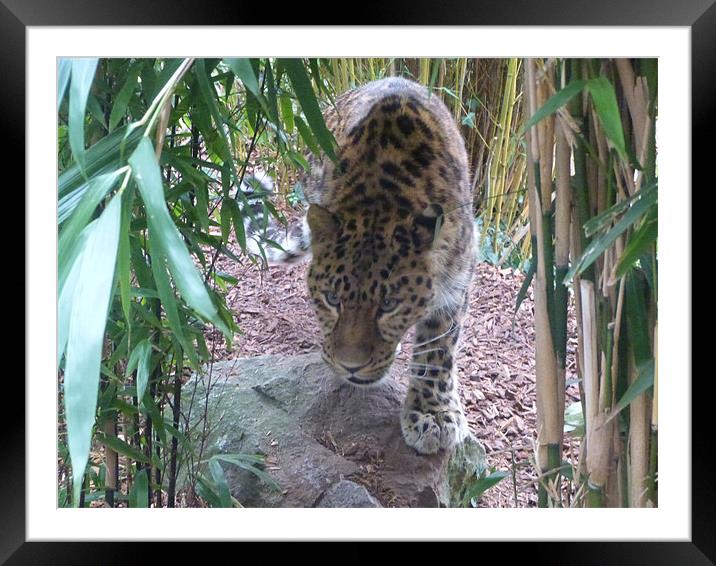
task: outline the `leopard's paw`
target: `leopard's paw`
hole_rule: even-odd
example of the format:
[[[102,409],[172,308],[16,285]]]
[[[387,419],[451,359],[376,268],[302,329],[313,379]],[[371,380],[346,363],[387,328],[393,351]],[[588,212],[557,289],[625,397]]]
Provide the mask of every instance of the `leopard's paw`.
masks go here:
[[[422,412],[415,410],[405,410],[401,417],[401,427],[406,443],[422,454],[434,454],[440,449],[450,449],[464,440],[469,434],[466,420],[461,410],[451,409],[444,409],[427,412]]]

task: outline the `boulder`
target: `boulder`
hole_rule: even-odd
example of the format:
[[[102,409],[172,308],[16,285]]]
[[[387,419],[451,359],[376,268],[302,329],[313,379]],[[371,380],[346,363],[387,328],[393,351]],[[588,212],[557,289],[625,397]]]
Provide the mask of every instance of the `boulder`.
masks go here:
[[[249,507],[443,507],[460,505],[466,490],[487,468],[484,450],[472,436],[453,451],[428,456],[419,454],[405,444],[400,430],[399,417],[406,386],[407,368],[396,362],[389,377],[377,386],[357,388],[340,380],[316,353],[290,357],[271,355],[215,363],[210,373],[200,378],[194,377],[184,386],[183,399],[194,398],[193,416],[203,414],[200,400],[207,399],[207,432],[203,452],[204,459],[216,454],[262,454],[265,458],[264,470],[279,485],[277,489],[245,469],[222,462],[231,494],[243,505]]]

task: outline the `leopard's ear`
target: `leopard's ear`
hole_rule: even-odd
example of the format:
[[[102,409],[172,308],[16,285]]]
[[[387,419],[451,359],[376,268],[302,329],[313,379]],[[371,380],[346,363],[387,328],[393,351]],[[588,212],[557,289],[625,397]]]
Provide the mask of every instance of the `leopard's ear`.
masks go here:
[[[416,215],[413,219],[413,223],[415,228],[415,235],[422,249],[428,249],[432,247],[437,240],[442,227],[444,218],[442,205],[437,204],[431,204],[420,214]]]
[[[319,241],[323,239],[329,239],[335,235],[340,225],[340,220],[338,216],[322,206],[315,204],[311,204],[308,210],[307,217],[307,221],[312,234],[312,241]]]

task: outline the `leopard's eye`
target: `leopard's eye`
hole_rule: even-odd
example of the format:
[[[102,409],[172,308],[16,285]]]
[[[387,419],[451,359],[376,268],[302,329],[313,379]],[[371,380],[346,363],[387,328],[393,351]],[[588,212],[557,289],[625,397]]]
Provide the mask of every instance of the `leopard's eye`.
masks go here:
[[[335,292],[331,291],[325,291],[324,294],[325,298],[329,305],[336,307],[340,304],[340,300],[338,296]]]
[[[380,303],[380,310],[385,313],[395,310],[398,305],[397,299],[393,298],[383,298]]]

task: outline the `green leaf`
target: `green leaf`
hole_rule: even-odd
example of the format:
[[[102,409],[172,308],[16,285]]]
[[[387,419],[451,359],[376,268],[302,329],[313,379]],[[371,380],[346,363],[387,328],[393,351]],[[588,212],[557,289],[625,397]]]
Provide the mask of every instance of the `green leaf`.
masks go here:
[[[318,145],[310,129],[303,120],[300,116],[295,116],[295,123],[301,137],[306,145],[312,153],[316,156],[320,154],[320,150]]]
[[[242,252],[246,253],[246,237],[242,213],[236,201],[229,199],[228,203],[232,218],[237,241],[241,248]]]
[[[613,205],[598,215],[593,217],[584,223],[583,229],[586,236],[591,236],[597,232],[605,230],[615,221],[617,217],[625,212],[635,202],[649,193],[657,190],[657,181],[655,180],[644,186],[640,190],[630,197]]]
[[[175,283],[187,305],[206,321],[210,321],[227,336],[231,333],[218,316],[217,310],[210,298],[203,281],[189,254],[178,230],[167,210],[164,195],[160,170],[150,141],[145,137],[130,158],[129,161],[146,207],[151,236],[151,240],[155,241],[167,258]]]
[[[74,501],[78,501],[85,467],[88,458],[96,409],[103,341],[108,309],[112,291],[118,242],[121,206],[120,199],[115,196],[102,214],[90,234],[81,255],[81,263],[73,298],[68,333],[64,382],[67,439],[73,470]]]
[[[97,441],[104,444],[119,454],[127,457],[136,462],[143,463],[149,463],[150,461],[148,457],[141,451],[124,441],[113,435],[108,435],[101,431],[97,431]]]
[[[226,138],[226,133],[224,127],[224,120],[222,116],[216,96],[216,91],[210,79],[209,71],[207,70],[203,59],[197,59],[195,77],[199,87],[199,91],[212,117],[215,124],[215,138],[219,142],[222,159],[230,164],[233,171],[233,163],[232,154],[229,143]]]
[[[130,99],[133,95],[137,86],[137,80],[143,65],[142,60],[137,60],[132,63],[127,72],[127,77],[125,82],[116,97],[110,114],[109,127],[110,133],[114,130],[126,112]]]
[[[98,58],[73,58],[71,62],[71,74],[68,122],[69,130],[69,140],[73,156],[81,170],[85,170],[85,134],[84,130],[86,106],[88,97],[98,63]]]
[[[294,130],[294,117],[292,101],[289,96],[284,95],[280,97],[280,102],[281,114],[286,130],[290,134],[292,134]]]
[[[280,59],[293,86],[294,91],[313,133],[324,152],[334,162],[338,161],[335,151],[337,144],[332,134],[327,128],[309,78],[305,70],[302,60],[298,59]]]
[[[480,498],[487,490],[496,485],[506,477],[510,476],[509,472],[503,471],[495,471],[489,475],[476,481],[467,491],[463,499],[466,503],[475,498]]]
[[[622,277],[647,251],[651,250],[657,240],[658,230],[658,220],[656,212],[656,206],[653,206],[642,225],[633,233],[626,246],[622,254],[616,267],[616,278]]]
[[[141,405],[149,381],[150,365],[152,350],[151,343],[147,338],[138,344],[133,350],[127,363],[126,376],[129,376],[135,369],[137,370],[136,385],[137,389],[136,394]]]
[[[129,495],[129,508],[148,508],[149,506],[148,477],[149,469],[144,468],[136,472],[133,485]]]
[[[71,77],[72,59],[66,58],[58,58],[58,68],[57,73],[58,79],[57,102],[58,107],[61,105]]]
[[[653,386],[654,380],[654,370],[655,366],[653,358],[643,362],[638,368],[638,378],[631,384],[618,402],[613,408],[607,422],[615,417],[638,396]]]
[[[120,288],[120,296],[122,305],[123,313],[128,324],[130,320],[131,300],[131,278],[132,274],[131,269],[131,245],[130,238],[132,207],[134,198],[134,185],[127,188],[122,196],[122,205],[120,231],[118,255],[118,276]]]
[[[87,189],[83,194],[66,223],[60,232],[58,246],[58,263],[60,272],[71,255],[79,234],[83,231],[99,205],[114,185],[117,179],[123,172],[115,170],[115,172],[99,176],[90,180]]]
[[[641,198],[635,201],[613,228],[599,238],[595,238],[587,247],[580,258],[575,262],[567,273],[563,281],[565,284],[573,278],[575,274],[581,273],[591,265],[597,258],[601,256],[608,247],[613,244],[617,237],[641,218],[657,201],[657,190],[645,191],[641,190]]]
[[[520,138],[530,128],[568,103],[574,96],[582,91],[586,84],[586,80],[573,80],[562,89],[549,98],[524,124],[519,130],[518,135]]]
[[[66,260],[66,264],[63,267],[66,274],[62,274],[63,269],[60,269],[60,274],[58,282],[58,342],[57,363],[58,369],[64,354],[67,342],[72,305],[80,271],[82,253],[86,244],[88,236],[95,227],[95,222],[86,228],[80,235],[74,248],[73,255]]]
[[[140,129],[135,128],[129,132],[128,126],[122,126],[90,147],[85,154],[85,166],[84,171],[89,178],[121,168],[123,156],[122,149],[126,152],[132,152],[142,137]],[[87,180],[77,164],[74,164],[66,169],[60,174],[58,182],[58,193],[60,200],[58,207],[58,220],[69,215],[79,201],[77,194],[87,189]]]
[[[520,307],[526,296],[528,290],[536,271],[537,262],[536,259],[536,246],[533,246],[533,256],[522,284],[518,292],[516,299],[515,308],[512,320],[512,326],[513,332],[516,321],[516,317]]]
[[[211,457],[214,459],[224,461],[233,464],[242,469],[246,470],[255,475],[264,482],[272,489],[276,491],[281,491],[280,485],[268,474],[256,466],[264,463],[262,458],[258,461],[255,459],[258,457],[242,454],[218,454]]]
[[[587,81],[587,88],[592,98],[597,114],[604,129],[606,135],[611,141],[622,159],[628,160],[627,152],[618,104],[614,87],[606,77],[598,77]]]
[[[227,480],[223,470],[219,462],[215,459],[211,459],[209,462],[209,467],[216,489],[221,507],[225,508],[229,508],[233,507],[233,504]]]

